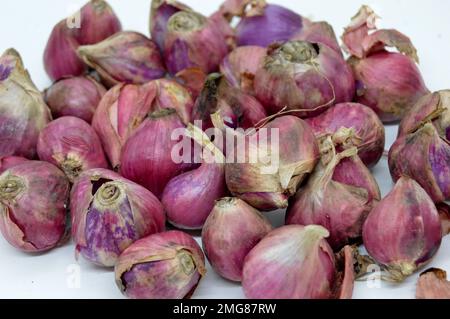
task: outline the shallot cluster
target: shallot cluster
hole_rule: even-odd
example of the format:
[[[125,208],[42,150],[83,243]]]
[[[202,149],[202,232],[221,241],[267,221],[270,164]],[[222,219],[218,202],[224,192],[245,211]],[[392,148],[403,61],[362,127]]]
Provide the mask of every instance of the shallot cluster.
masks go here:
[[[182,3],[168,0],[152,0],[148,35],[122,28],[118,17],[105,0],[91,0],[78,11],[81,26],[73,16],[60,21],[53,28],[44,53],[44,67],[53,83],[42,93],[36,88],[17,50],[9,49],[0,58],[0,232],[11,246],[28,253],[44,252],[67,244],[71,235],[77,259],[114,271],[116,285],[126,297],[136,299],[181,299],[193,297],[207,274],[206,261],[223,280],[240,283],[247,299],[351,299],[355,280],[370,274],[369,266],[376,265],[382,270],[382,278],[398,284],[431,262],[449,231],[450,207],[444,202],[450,198],[450,89],[430,93],[418,68],[418,52],[408,37],[394,29],[379,30],[375,28],[376,13],[364,5],[343,32],[344,55],[334,29],[325,21],[313,21],[290,9],[261,0],[227,0],[209,17]],[[387,152],[384,123],[400,122],[398,137],[388,153],[389,170],[395,183],[391,192],[383,198],[372,170]],[[433,269],[421,274],[417,289],[417,298],[448,297],[449,288],[445,270]],[[275,211],[285,224],[277,229],[265,213]],[[361,255],[357,248],[364,244],[368,256]]]

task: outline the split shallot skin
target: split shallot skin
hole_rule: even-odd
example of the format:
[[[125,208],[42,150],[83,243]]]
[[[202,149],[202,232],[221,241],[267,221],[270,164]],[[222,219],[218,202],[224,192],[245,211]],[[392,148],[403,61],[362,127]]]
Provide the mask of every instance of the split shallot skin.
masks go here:
[[[435,205],[430,197],[420,185],[412,179],[407,177],[400,177],[394,188],[370,213],[363,227],[363,238],[364,244],[371,257],[378,263],[385,267],[391,280],[400,282],[412,274],[418,269],[429,262],[439,249],[441,243],[442,231],[440,218]]]
[[[218,114],[224,119],[226,119],[226,124],[233,128],[241,128],[246,130],[254,127],[263,121],[267,118],[267,114],[264,108],[258,100],[252,96],[247,94],[236,88],[229,85],[227,81],[221,74],[213,73],[208,76],[201,92],[195,103],[193,110],[192,117],[194,121],[202,121],[202,128],[206,130],[214,127],[211,118],[212,114]]]
[[[368,107],[358,103],[342,103],[334,106],[324,113],[313,118],[305,119],[313,130],[317,137],[328,135],[332,135],[336,133],[342,128],[354,129],[355,133],[352,139],[356,140],[353,146],[358,146],[358,154],[362,161],[369,167],[375,166],[380,160],[383,154],[385,145],[385,128],[376,113]]]
[[[76,251],[92,263],[105,267],[113,267],[123,251],[136,241],[152,234],[164,231],[165,227],[165,216],[163,207],[157,198],[148,190],[122,177],[116,173],[103,169],[94,169],[85,172],[77,179],[72,189],[71,198],[72,233],[76,246]]]
[[[158,79],[142,85],[120,84],[110,89],[101,101],[95,114],[92,125],[95,130],[98,134],[101,140],[106,153],[114,169],[120,168],[122,148],[133,134],[138,130],[141,125],[150,114],[156,111],[171,108],[176,109],[177,113],[185,125],[191,121],[191,115],[193,107],[193,100],[188,90],[173,80],[165,79]]]
[[[310,127],[302,120],[293,116],[283,116],[276,119],[263,127],[268,134],[263,134],[259,132],[243,137],[246,143],[245,161],[241,163],[227,163],[225,174],[228,188],[233,195],[245,201],[255,208],[266,211],[288,207],[288,198],[295,194],[299,186],[313,170],[320,157],[318,143]],[[274,162],[268,164],[258,159],[254,164],[250,160],[251,156],[267,154],[267,147],[272,148],[272,158],[276,157]],[[272,139],[272,133],[278,134],[280,140],[285,142],[277,144],[277,139]],[[236,151],[240,144],[234,146]],[[259,139],[261,143],[256,143]],[[263,145],[267,141],[266,147]]]
[[[352,55],[348,62],[352,68],[356,82],[356,101],[372,108],[384,123],[396,122],[402,119],[405,115],[421,97],[429,93],[417,65],[418,61],[417,51],[409,38],[396,30],[376,30],[375,24],[377,17],[373,10],[367,6],[363,6],[344,32],[343,39],[347,51]],[[393,52],[387,51],[387,47],[394,47],[400,52]]]
[[[262,64],[266,55],[266,48],[255,46],[240,46],[231,51],[223,60],[220,66],[220,71],[227,80],[230,85],[241,90],[245,93],[252,95],[254,95],[254,89],[253,84],[255,75]]]
[[[178,231],[170,231],[152,235],[138,241],[124,251],[115,267],[115,276],[117,285],[124,295],[133,299],[187,299],[192,296],[200,281],[206,275],[205,260],[202,250],[194,239],[188,234]]]
[[[432,122],[436,128],[440,136],[450,141],[450,90],[442,90],[426,95],[420,99],[406,115],[401,122],[400,125],[398,136],[399,137],[412,133],[422,126],[427,122]]]
[[[243,287],[246,297],[250,299],[325,299],[338,298],[343,299],[352,297],[354,273],[353,266],[354,261],[352,249],[347,246],[345,250],[341,267],[337,265],[335,255],[326,240],[329,234],[325,228],[315,225],[304,226],[296,225],[291,225],[276,229],[271,232],[254,247],[246,257],[243,270]]]
[[[0,175],[0,231],[8,242],[17,249],[31,253],[47,251],[59,245],[65,235],[67,215],[65,206],[68,202],[70,189],[69,181],[62,171],[50,163],[35,161],[29,161],[13,167]]]
[[[79,10],[79,16],[70,17],[59,22],[53,29],[47,43],[44,54],[44,65],[47,73],[53,81],[56,81],[69,76],[78,76],[87,71],[87,67],[78,56],[76,51],[80,45],[89,45],[97,43],[122,30],[121,24],[117,16],[107,2],[103,0],[91,0]],[[79,28],[73,24],[77,23],[79,18],[80,24]]]
[[[224,198],[217,201],[204,226],[202,233],[202,241],[205,254],[215,271],[220,275],[228,280],[240,282],[242,279],[242,272],[245,258],[254,246],[258,243],[272,230],[272,226],[268,220],[262,214],[240,199],[234,198]]]
[[[302,117],[311,117],[321,113],[337,103],[350,102],[353,98],[355,91],[355,81],[351,70],[341,55],[329,47],[323,44],[304,41],[290,41],[283,44],[277,44],[270,47],[262,67],[256,72],[254,84],[255,95],[271,114],[277,113],[285,110],[294,112],[293,114]]]
[[[334,145],[331,145],[332,150],[324,154],[312,175],[290,203],[287,213],[286,224],[311,225],[321,225],[331,233],[327,241],[336,252],[348,244],[353,244],[361,241],[363,225],[369,213],[381,198],[380,191],[375,179],[356,154],[358,149],[352,148],[339,153],[334,149]],[[334,144],[329,137],[326,142]]]
[[[88,76],[80,76],[78,77],[71,77],[62,79],[56,82],[44,92],[44,96],[45,100],[52,112],[53,117],[57,118],[65,116],[74,116],[84,120],[88,123],[91,123],[95,112],[101,99],[106,93],[106,89],[92,77]]]
[[[84,121],[78,118],[69,116],[60,118],[48,124],[42,131],[39,137],[37,148],[39,157],[42,160],[53,164],[62,169],[72,183],[81,172],[94,168],[107,168],[108,164],[99,138],[91,126]]]
[[[152,113],[139,128],[134,135],[129,138],[122,150],[122,161],[120,171],[123,176],[145,187],[160,199],[167,184],[173,178],[185,171],[186,165],[173,161],[172,154],[173,150],[181,140],[173,140],[172,135],[175,130],[186,129],[184,125],[174,109],[164,109]]]
[[[39,135],[41,131],[51,120],[51,114],[49,109],[24,66],[21,56],[15,49],[7,49],[0,58],[0,157],[9,156],[17,156],[35,159],[37,155],[36,146]]]
[[[426,191],[437,204],[450,198],[450,145],[446,138],[441,137],[433,124],[428,123],[413,133],[401,137],[394,143],[389,152],[389,166],[392,178],[395,182],[402,176],[408,176],[416,180]]]
[[[89,66],[97,71],[106,87],[111,87],[120,83],[138,84],[142,84],[155,79],[163,78],[166,72],[162,57],[156,44],[151,40],[138,32],[124,31],[115,34],[99,43],[93,45],[81,46],[78,48],[77,53],[82,60]]]

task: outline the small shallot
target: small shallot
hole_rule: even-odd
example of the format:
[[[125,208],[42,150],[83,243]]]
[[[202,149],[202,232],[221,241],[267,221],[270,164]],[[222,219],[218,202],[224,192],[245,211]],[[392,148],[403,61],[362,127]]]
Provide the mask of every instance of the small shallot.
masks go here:
[[[94,169],[85,172],[77,179],[72,189],[71,198],[72,232],[76,245],[77,252],[90,261],[98,265],[106,267],[114,267],[121,253],[133,243],[139,239],[165,230],[165,217],[162,205],[154,195],[143,187],[125,179],[113,172],[103,169]]]
[[[440,217],[434,203],[424,189],[414,180],[407,177],[401,177],[394,188],[370,213],[363,227],[363,238],[364,244],[369,254],[376,262],[380,264],[387,273],[386,279],[397,282],[401,282],[421,267],[429,262],[439,249],[441,243],[442,233]]]
[[[115,268],[116,283],[123,294],[132,299],[189,299],[195,291],[200,281],[206,273],[204,254],[195,240],[187,234],[179,231],[169,231],[147,237],[138,241],[132,245],[121,255]]]
[[[224,198],[217,201],[211,213],[206,222],[202,232],[202,241],[205,254],[214,269],[218,274],[227,279],[238,282],[242,280],[242,272],[245,258],[251,250],[257,244],[272,230],[272,226],[268,220],[259,212],[241,200],[236,198]]]
[[[81,172],[94,168],[107,168],[108,164],[102,148],[100,140],[91,126],[81,119],[74,117],[62,117],[50,123],[40,134],[37,147],[39,158],[57,166],[65,173],[72,183]]]

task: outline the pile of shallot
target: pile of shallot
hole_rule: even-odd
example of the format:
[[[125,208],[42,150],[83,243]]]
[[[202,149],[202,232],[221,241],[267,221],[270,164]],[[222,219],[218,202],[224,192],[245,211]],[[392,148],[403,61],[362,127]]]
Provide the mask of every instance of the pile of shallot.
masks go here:
[[[206,272],[205,260],[226,280],[240,282],[247,298],[352,298],[354,281],[364,279],[374,264],[380,268],[380,278],[398,283],[427,265],[439,249],[443,237],[449,232],[450,209],[444,202],[450,199],[450,91],[429,92],[418,68],[418,54],[409,37],[394,29],[376,29],[376,13],[364,5],[343,32],[343,51],[332,27],[327,22],[313,21],[286,8],[260,0],[226,0],[215,13],[208,17],[181,3],[167,0],[152,0],[149,36],[122,29],[121,22],[105,0],[92,0],[80,9],[81,26],[73,29],[65,18],[55,25],[44,52],[44,68],[54,83],[42,93],[36,88],[17,50],[9,49],[0,57],[0,230],[6,240],[17,249],[30,253],[47,251],[67,243],[71,236],[76,254],[101,267],[114,268],[117,287],[129,298],[190,298]],[[371,170],[386,153],[384,124],[401,121],[398,139],[389,151],[389,168],[396,185],[384,199]],[[417,291],[417,298],[450,298],[449,285],[444,271],[434,269],[421,275]],[[265,212],[286,209],[286,226],[275,229]],[[193,239],[192,231],[201,231],[201,241]],[[359,254],[358,246],[364,244],[368,255]]]

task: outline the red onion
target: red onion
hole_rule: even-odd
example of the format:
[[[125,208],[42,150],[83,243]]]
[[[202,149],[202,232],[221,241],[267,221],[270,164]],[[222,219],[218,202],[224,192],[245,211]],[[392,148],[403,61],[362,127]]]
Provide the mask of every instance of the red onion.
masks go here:
[[[265,134],[258,132],[245,136],[245,161],[241,162],[227,163],[226,168],[226,178],[228,189],[237,197],[244,200],[252,206],[261,210],[270,210],[288,207],[288,198],[296,193],[298,187],[308,174],[312,172],[320,156],[318,144],[310,127],[301,119],[291,116],[286,116],[275,119],[262,128],[267,130]],[[267,153],[267,147],[272,149],[271,157],[278,159],[269,163],[261,160],[261,155]],[[241,146],[238,142],[234,147],[234,153],[239,155]],[[276,139],[272,142],[274,132],[278,134],[280,143],[277,143]],[[255,155],[260,158],[253,162],[249,159]]]
[[[243,46],[235,49],[227,56],[223,60],[219,69],[231,86],[239,89],[248,94],[254,95],[254,91],[253,84],[256,73],[262,64],[266,53],[266,49],[258,46]]]
[[[129,137],[133,135],[148,115],[155,111],[170,108],[176,109],[183,122],[188,123],[192,112],[193,102],[188,91],[174,81],[170,80],[163,79],[153,81],[143,85],[126,85],[122,84],[114,87],[107,93],[101,101],[95,114],[92,125],[98,134],[101,140],[106,153],[113,167],[117,169],[120,165],[120,160],[122,149]]]
[[[170,231],[164,233],[156,234],[140,240],[128,248],[120,257],[115,269],[115,274],[117,286],[127,297],[135,299],[186,299],[191,297],[206,272],[203,253],[197,243],[191,236],[179,231]]]
[[[211,160],[205,159],[200,167],[192,171],[185,173],[174,178],[167,184],[162,196],[162,202],[166,211],[169,222],[178,228],[191,229],[201,229],[214,206],[215,201],[227,195],[227,189],[225,181],[225,158],[222,153],[199,128],[189,125],[188,128],[188,135],[190,136],[206,150],[210,151]],[[191,208],[186,211],[186,207]]]
[[[50,108],[54,117],[56,118],[64,116],[74,116],[84,120],[89,123],[91,123],[94,114],[100,101],[106,92],[106,89],[93,78],[89,76],[85,76],[81,77],[73,77],[62,79],[55,83],[48,89],[45,92],[44,97],[46,102]]]
[[[338,53],[343,56],[342,51],[333,28],[330,24],[324,21],[319,22],[312,22],[305,26],[296,34],[289,40],[294,40],[307,41],[313,43],[320,43],[326,45]]]
[[[303,18],[296,13],[288,9],[278,5],[268,4],[264,1],[259,0],[253,1],[251,9],[245,12],[236,29],[237,42],[238,46],[254,45],[266,47],[275,42],[283,42],[288,40],[294,35],[301,30],[305,22]]]
[[[65,205],[68,200],[70,188],[68,180],[60,170],[51,164],[44,162],[30,161],[7,170],[0,177],[0,230],[7,241],[13,246],[25,252],[40,252],[49,250],[57,246],[64,237],[66,230],[66,210]]]
[[[244,93],[238,89],[231,87],[225,79],[220,74],[214,73],[207,78],[203,89],[195,104],[192,116],[194,120],[202,120],[204,130],[213,127],[211,120],[211,115],[217,113],[223,118],[227,118],[227,124],[234,128],[243,128],[245,129],[252,128],[268,117],[263,106],[253,97]]]
[[[214,21],[210,20],[196,12],[188,11],[181,11],[171,16],[167,24],[167,29],[164,48],[165,60],[169,72],[173,75],[187,68],[198,67],[205,73],[209,73],[217,71],[222,60],[228,53],[228,47],[225,36]]]
[[[125,177],[147,188],[160,199],[167,184],[174,177],[182,173],[185,168],[182,163],[175,163],[172,158],[171,154],[173,149],[180,141],[171,138],[174,131],[185,127],[176,113],[174,109],[164,109],[151,113],[149,116],[132,137],[130,137],[124,146],[122,152],[122,159],[121,174]]]
[[[391,192],[377,205],[367,218],[363,228],[363,237],[365,246],[371,257],[384,266],[391,280],[402,281],[431,259],[440,247],[442,234],[439,215],[433,202],[420,185],[410,178],[401,177]]]
[[[95,44],[120,31],[122,27],[117,17],[108,3],[102,0],[91,0],[77,13],[80,24],[79,27],[75,25],[71,26],[73,17],[70,17],[59,22],[53,29],[47,44],[44,55],[44,62],[46,71],[52,80],[58,80],[67,76],[77,76],[86,71],[86,67],[83,62],[79,59],[76,53],[77,48],[81,45]]]
[[[108,166],[101,144],[100,140],[91,126],[81,119],[74,117],[62,117],[50,123],[40,134],[37,147],[39,158],[44,161],[50,162],[63,170],[71,182],[82,172],[94,168],[107,168]]]
[[[329,107],[337,103],[350,102],[354,95],[355,87],[354,80],[351,70],[339,53],[325,45],[301,41],[291,41],[281,45],[276,45],[269,49],[263,65],[256,74],[254,85],[256,96],[267,108],[270,113],[276,113],[285,108],[289,111],[301,110],[306,112],[299,112],[295,114],[302,117],[309,117],[321,113]]]
[[[447,274],[444,270],[432,268],[422,273],[418,281],[416,292],[416,299],[450,299],[450,283],[447,279]]]
[[[151,37],[155,42],[158,46],[161,52],[164,52],[164,47],[167,29],[167,24],[170,18],[176,13],[180,11],[190,11],[191,9],[187,6],[182,3],[176,1],[168,0],[152,0],[150,16],[150,29]]]
[[[323,152],[322,160],[316,168],[304,187],[300,189],[296,196],[290,203],[286,218],[286,224],[313,225],[321,225],[330,231],[329,243],[334,250],[339,250],[347,244],[353,244],[360,241],[364,222],[373,207],[381,198],[380,191],[375,179],[356,154],[357,148],[351,148],[345,151],[337,153],[332,140],[329,136],[322,144],[322,148],[329,147],[330,149]]]
[[[202,241],[204,250],[207,257],[212,266],[218,274],[227,279],[238,282],[242,280],[242,272],[245,258],[254,246],[269,233],[272,229],[270,222],[261,214],[243,201],[236,198],[224,198],[216,202],[216,203],[211,213],[206,222],[202,232]]]
[[[84,172],[77,180],[73,187],[71,195],[72,232],[76,245],[76,250],[88,260],[100,266],[113,267],[116,263],[121,253],[133,243],[139,239],[165,230],[165,219],[164,210],[161,204],[153,194],[144,188],[123,178],[114,172],[102,169],[94,169]]]
[[[252,249],[245,259],[243,274],[243,288],[246,296],[251,299],[317,299],[340,298],[351,298],[353,279],[352,260],[347,261],[345,267],[351,267],[344,270],[345,276],[341,279],[342,275],[337,273],[337,266],[333,252],[326,240],[328,232],[325,228],[315,225],[308,226],[293,225],[282,227],[271,232]],[[346,253],[346,257],[352,258],[351,254]]]
[[[375,29],[376,14],[368,7],[364,5],[353,19],[351,24],[345,31],[343,39],[348,51],[352,56],[349,63],[353,70],[357,85],[357,94],[356,101],[372,108],[380,117],[383,122],[392,122],[401,120],[404,116],[421,97],[429,92],[425,85],[421,74],[416,65],[418,61],[417,52],[409,38],[395,30],[379,30],[369,34],[371,30]],[[386,51],[386,47],[396,47],[400,53]]]
[[[8,49],[0,58],[0,157],[15,155],[25,157],[32,159],[36,158],[36,145],[40,131],[44,128],[51,119],[50,111],[44,101],[41,94],[36,87],[24,67],[23,62],[18,52],[13,49]]]
[[[77,52],[86,64],[97,71],[106,85],[110,87],[120,83],[124,83],[143,84],[151,80],[162,78],[166,73],[161,55],[155,43],[140,33],[123,31],[118,33],[95,45],[83,46],[79,47]]]
[[[450,90],[443,90],[426,95],[419,100],[414,106],[405,116],[400,124],[399,133],[399,137],[412,133],[427,122],[431,121],[439,133],[439,135],[448,140],[450,140]]]
[[[355,133],[353,139],[356,144],[353,146],[358,146],[358,154],[361,159],[368,167],[372,167],[376,165],[383,155],[385,144],[385,130],[382,123],[374,111],[364,105],[356,103],[341,103],[331,108],[327,111],[319,116],[312,118],[306,120],[313,130],[317,137],[336,134],[343,127],[354,129]]]
[[[408,176],[414,179],[423,187],[436,203],[439,203],[450,198],[450,143],[444,138],[440,137],[438,132],[432,123],[428,123],[414,133],[399,138],[390,149],[389,156],[389,166],[392,178],[396,181],[403,176]]]
[[[4,157],[0,158],[0,174],[14,167],[29,161],[28,159],[22,157],[10,156],[6,156],[8,157]]]

